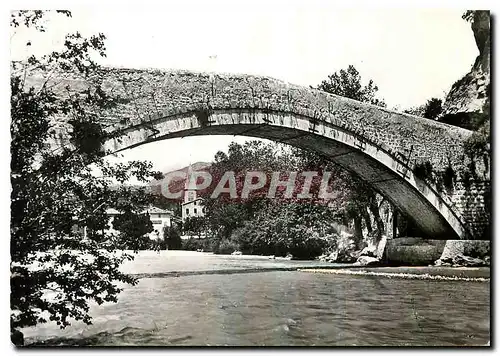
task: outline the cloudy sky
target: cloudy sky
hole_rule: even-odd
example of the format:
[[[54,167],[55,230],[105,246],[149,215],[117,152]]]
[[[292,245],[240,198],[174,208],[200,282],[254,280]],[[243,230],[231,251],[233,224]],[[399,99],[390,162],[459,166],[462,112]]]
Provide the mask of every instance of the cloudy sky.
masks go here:
[[[478,53],[469,24],[460,18],[464,9],[351,9],[334,7],[325,1],[265,2],[204,2],[183,1],[158,7],[132,6],[113,7],[73,8],[73,18],[53,17],[47,23],[47,33],[35,35],[21,31],[11,35],[11,58],[17,59],[27,55],[24,44],[27,37],[33,40],[32,52],[41,53],[61,45],[64,35],[69,32],[80,31],[84,36],[103,32],[107,37],[107,58],[98,61],[103,64],[123,67],[181,69],[266,75],[299,85],[316,85],[328,75],[353,64],[365,80],[372,79],[379,87],[379,96],[384,98],[390,108],[404,108],[422,104],[431,97],[443,98],[453,83],[468,72]],[[152,161],[157,169],[168,170],[181,167],[195,161],[210,161],[218,150],[225,150],[232,139],[243,143],[244,137],[209,136],[168,140],[149,144],[123,152],[123,159],[147,159]]]

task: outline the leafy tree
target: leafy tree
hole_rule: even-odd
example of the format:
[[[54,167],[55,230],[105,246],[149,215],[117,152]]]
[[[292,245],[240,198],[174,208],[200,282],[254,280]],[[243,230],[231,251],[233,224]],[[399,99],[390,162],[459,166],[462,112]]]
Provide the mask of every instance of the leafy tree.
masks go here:
[[[442,113],[442,99],[433,98],[429,100],[428,100],[424,108],[423,118],[424,117],[425,118],[434,120],[435,119]]]
[[[215,199],[211,199],[210,195],[224,173],[228,171],[236,172],[237,191],[240,195],[246,172],[256,170],[270,172],[277,170],[285,170],[290,168],[285,151],[284,146],[260,141],[249,141],[242,145],[233,142],[229,145],[228,153],[218,152],[213,163],[210,168],[210,173],[213,178],[212,187],[201,194],[204,199],[206,214],[204,220],[205,224],[204,229],[210,233],[216,247],[222,240],[229,239],[234,230],[242,226],[244,221],[252,219],[256,212],[266,206],[267,202],[259,193],[251,195],[251,199],[240,201],[229,200],[226,195],[222,195]],[[188,229],[192,221],[186,221],[184,228]]]
[[[199,235],[205,231],[206,229],[206,225],[207,223],[205,217],[199,216],[190,216],[192,217],[187,217],[183,223],[182,228],[183,231],[188,234]]]
[[[342,69],[337,73],[337,72],[328,76],[327,80],[321,82],[317,89],[341,96],[375,105],[384,107],[386,106],[385,102],[381,99],[376,98],[376,94],[378,90],[378,86],[374,84],[373,80],[370,79],[367,85],[363,86],[361,82],[361,77],[359,73],[353,65],[349,65],[346,70]]]
[[[182,241],[181,236],[178,229],[175,225],[171,226],[165,226],[163,232],[163,237],[167,248],[171,250],[176,250],[181,249],[182,245]]]
[[[252,254],[262,254],[284,256],[290,253],[296,259],[311,259],[320,255],[335,237],[336,230],[332,223],[334,219],[334,211],[322,205],[298,203],[292,203],[284,204],[273,200],[266,209],[260,210],[252,220],[244,222],[242,227],[238,228],[233,234],[231,239],[235,245],[239,246],[242,252]]]
[[[437,98],[431,98],[424,104],[416,107],[412,107],[403,111],[405,113],[406,113],[421,117],[434,120],[438,118],[438,116],[443,112],[442,105],[442,100]]]
[[[120,242],[132,246],[137,243],[137,236],[147,230],[148,223],[137,214],[149,203],[147,195],[122,189],[111,189],[117,183],[123,183],[132,177],[145,182],[160,176],[151,171],[151,163],[135,161],[123,164],[113,164],[106,160],[102,145],[111,135],[107,133],[105,123],[99,118],[99,113],[119,103],[124,99],[107,95],[98,81],[88,81],[89,87],[71,91],[56,89],[57,85],[50,77],[55,73],[67,73],[85,78],[99,73],[94,57],[105,55],[104,37],[103,33],[87,39],[77,33],[67,35],[62,49],[40,57],[30,56],[27,61],[11,63],[11,244],[11,311],[10,320],[12,341],[17,345],[23,344],[23,337],[19,329],[53,320],[63,329],[74,319],[90,324],[89,302],[115,302],[121,289],[118,282],[135,283],[136,279],[119,271],[122,262],[134,258],[129,254],[116,252],[116,239],[107,230],[109,219],[105,209],[113,207],[135,220],[138,226],[122,223]],[[42,20],[46,11],[18,11],[11,14],[11,26],[14,30],[21,26],[44,32]],[[72,16],[69,11],[57,11],[63,15]],[[61,131],[68,140],[58,140]],[[47,292],[51,292],[51,298],[47,298]],[[32,81],[31,74],[37,74]]]
[[[118,248],[125,250],[140,250],[149,249],[151,246],[151,241],[148,234],[153,231],[153,225],[148,214],[142,214],[134,213],[131,211],[126,211],[115,217],[113,221],[113,228],[120,233],[116,242],[115,243]]]
[[[282,198],[279,192],[274,199],[267,199],[268,185],[260,191],[251,192],[248,199],[230,200],[223,196],[215,199],[210,198],[211,190],[205,192],[205,205],[207,212],[204,219],[213,250],[217,253],[229,253],[239,249],[245,253],[284,255],[291,253],[298,258],[312,258],[321,253],[324,244],[315,237],[315,228],[321,225],[321,231],[333,222],[333,208],[312,199],[308,201],[296,201],[295,195],[303,188],[297,178],[294,196],[289,199]],[[306,168],[296,164],[301,163],[289,146],[273,143],[264,143],[260,141],[249,141],[242,145],[232,143],[229,147],[228,153],[218,152],[210,169],[215,182],[225,171],[234,171],[236,176],[236,187],[240,195],[246,172],[252,170],[271,172],[302,171]],[[184,225],[186,230],[195,220],[187,219]],[[266,181],[270,182],[270,175]]]

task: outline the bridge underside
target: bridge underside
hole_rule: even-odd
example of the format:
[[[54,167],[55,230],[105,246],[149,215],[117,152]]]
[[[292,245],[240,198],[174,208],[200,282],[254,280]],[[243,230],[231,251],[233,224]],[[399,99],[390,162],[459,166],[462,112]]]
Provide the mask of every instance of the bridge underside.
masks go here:
[[[157,140],[193,135],[240,135],[264,138],[319,152],[341,166],[359,175],[417,224],[428,237],[439,239],[484,239],[490,225],[489,202],[489,164],[470,161],[463,145],[473,132],[434,121],[404,114],[266,77],[238,74],[197,73],[185,71],[165,71],[153,69],[101,68],[87,77],[71,72],[58,73],[33,71],[26,80],[37,89],[47,81],[64,98],[70,93],[79,94],[97,86],[115,100],[116,105],[101,111],[98,117],[109,129],[122,137],[106,142],[106,150],[111,153]],[[435,177],[424,177],[425,181],[414,175],[413,170],[419,165],[431,165],[433,173],[441,175],[450,168],[457,174],[451,188],[437,190]],[[483,166],[473,180],[459,177],[472,164]],[[67,141],[67,128],[61,128],[53,140]]]
[[[201,122],[198,115],[193,113],[160,119],[145,127],[137,126],[126,130],[120,142],[116,141],[108,142],[107,148],[114,152],[138,146],[146,143],[173,138],[204,135],[240,135],[267,139],[287,144],[319,153],[340,166],[356,174],[392,203],[409,218],[429,237],[436,239],[466,239],[467,233],[460,221],[451,209],[440,198],[433,189],[415,177],[410,170],[384,150],[360,139],[355,135],[338,128],[319,123],[312,132],[308,118],[282,113],[270,115],[266,113],[244,113],[233,110],[212,112],[208,125]]]

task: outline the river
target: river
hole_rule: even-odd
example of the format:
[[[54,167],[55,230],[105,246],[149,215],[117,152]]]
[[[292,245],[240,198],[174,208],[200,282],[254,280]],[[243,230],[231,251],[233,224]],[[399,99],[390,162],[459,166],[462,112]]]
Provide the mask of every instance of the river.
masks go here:
[[[43,342],[50,345],[141,346],[204,346],[210,345],[251,346],[443,346],[484,345],[490,340],[490,279],[478,278],[454,280],[450,279],[389,277],[375,273],[341,274],[314,273],[294,270],[299,267],[333,267],[330,263],[303,262],[254,256],[221,256],[204,253],[181,251],[162,251],[159,255],[151,251],[146,251],[123,266],[123,271],[141,275],[137,286],[126,286],[117,303],[91,306],[90,312],[93,317],[93,326],[77,322],[63,330],[51,323],[23,330],[26,344]],[[433,274],[439,275],[439,268],[432,268]]]

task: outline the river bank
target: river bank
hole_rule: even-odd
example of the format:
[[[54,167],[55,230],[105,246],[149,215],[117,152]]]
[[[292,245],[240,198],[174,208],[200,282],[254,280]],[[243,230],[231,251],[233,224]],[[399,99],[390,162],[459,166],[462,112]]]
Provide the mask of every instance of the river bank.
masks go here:
[[[356,273],[377,273],[381,276],[391,273],[394,277],[403,278],[407,275],[420,275],[422,279],[426,276],[436,276],[466,278],[480,278],[490,280],[490,267],[462,267],[428,266],[423,267],[411,266],[362,266],[351,263],[335,263],[313,260],[290,260],[286,258],[267,256],[245,255],[217,255],[212,253],[177,250],[169,250],[158,253],[154,251],[139,251],[134,260],[126,263],[122,267],[122,271],[133,275],[138,278],[159,278],[178,277],[198,275],[255,273],[286,271],[300,271],[320,273],[332,273],[339,274],[345,271],[359,271]]]
[[[389,278],[418,279],[460,281],[490,282],[490,267],[473,268],[465,267],[377,267],[356,267],[352,268],[346,267],[328,269],[322,268],[298,269],[302,272],[342,275],[358,275],[373,276]]]

